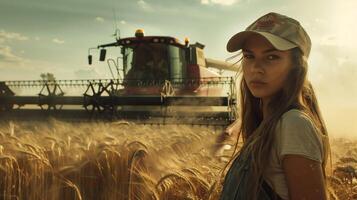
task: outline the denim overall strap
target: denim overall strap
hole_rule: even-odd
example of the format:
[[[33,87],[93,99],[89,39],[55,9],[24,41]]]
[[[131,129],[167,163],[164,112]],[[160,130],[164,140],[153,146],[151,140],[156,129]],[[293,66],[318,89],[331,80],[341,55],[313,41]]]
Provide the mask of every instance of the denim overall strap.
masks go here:
[[[252,178],[253,172],[251,166],[251,156],[248,151],[242,150],[233,162],[225,177],[223,188],[220,198],[220,200],[249,200],[249,195],[247,194],[248,190],[247,186],[249,182]],[[257,196],[259,200],[280,200],[279,196],[275,193],[265,181],[263,181]]]
[[[246,190],[246,182],[249,177],[250,158],[244,150],[242,149],[238,156],[236,157],[226,175],[225,178],[221,195],[220,200],[237,200],[244,199],[244,193]]]

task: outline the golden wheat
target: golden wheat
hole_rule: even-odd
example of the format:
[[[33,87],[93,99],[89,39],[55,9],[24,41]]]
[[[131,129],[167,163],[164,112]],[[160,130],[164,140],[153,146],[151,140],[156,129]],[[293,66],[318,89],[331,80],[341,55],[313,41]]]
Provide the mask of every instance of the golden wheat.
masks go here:
[[[219,175],[234,148],[230,149],[225,155],[213,156],[211,149],[215,144],[216,136],[221,130],[210,127],[176,126],[171,125],[161,126],[139,125],[124,121],[113,122],[69,123],[52,119],[45,122],[0,122],[0,200],[11,200],[15,199],[34,200],[44,199],[59,200],[99,200],[146,199],[150,200],[167,199],[217,199],[221,186],[218,181]],[[353,170],[357,169],[357,150],[355,141],[343,139],[334,139],[332,143],[333,167],[335,173],[329,176],[331,199],[339,199],[343,200],[357,198],[356,178]]]

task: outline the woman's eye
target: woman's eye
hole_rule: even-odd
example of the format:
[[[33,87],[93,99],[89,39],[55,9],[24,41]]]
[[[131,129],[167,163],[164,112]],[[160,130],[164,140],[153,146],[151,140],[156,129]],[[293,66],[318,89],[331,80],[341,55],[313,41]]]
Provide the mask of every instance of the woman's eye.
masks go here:
[[[275,60],[281,58],[279,56],[275,55],[268,55],[267,58],[269,60]]]

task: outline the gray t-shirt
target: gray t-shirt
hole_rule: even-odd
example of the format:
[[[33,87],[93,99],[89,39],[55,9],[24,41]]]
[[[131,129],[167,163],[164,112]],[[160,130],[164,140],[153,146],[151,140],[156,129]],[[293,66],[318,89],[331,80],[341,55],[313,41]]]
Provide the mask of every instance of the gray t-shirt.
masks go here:
[[[299,155],[312,160],[322,163],[324,158],[323,136],[315,126],[311,119],[305,114],[297,109],[293,109],[285,113],[284,113],[276,128],[276,139],[272,151],[270,162],[266,168],[264,174],[264,179],[281,198],[288,200],[289,198],[289,194],[287,186],[286,179],[282,165],[282,160],[285,155]]]

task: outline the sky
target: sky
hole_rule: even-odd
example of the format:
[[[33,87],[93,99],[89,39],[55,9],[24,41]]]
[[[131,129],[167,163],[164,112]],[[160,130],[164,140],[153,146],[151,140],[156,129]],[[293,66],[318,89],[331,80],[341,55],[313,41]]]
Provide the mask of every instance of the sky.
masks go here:
[[[146,35],[156,35],[173,36],[184,42],[185,37],[189,37],[191,43],[199,42],[205,45],[205,57],[224,60],[231,56],[225,49],[226,44],[230,37],[236,33],[243,30],[257,18],[269,12],[277,12],[298,19],[311,37],[312,43],[312,49],[309,59],[309,79],[315,88],[328,129],[332,136],[340,136],[357,137],[357,65],[357,41],[354,37],[357,33],[355,22],[357,18],[357,0],[351,0],[201,0],[60,0],[1,0],[0,5],[0,81],[7,80],[26,80],[39,79],[41,73],[50,72],[58,79],[107,78],[111,76],[105,63],[98,63],[98,54],[94,52],[94,62],[92,66],[87,65],[88,48],[115,41],[114,33],[116,27],[120,28],[120,37],[131,37],[138,28],[144,29]],[[117,53],[114,49],[108,52],[111,55]]]

